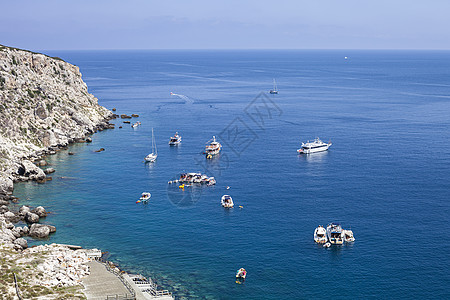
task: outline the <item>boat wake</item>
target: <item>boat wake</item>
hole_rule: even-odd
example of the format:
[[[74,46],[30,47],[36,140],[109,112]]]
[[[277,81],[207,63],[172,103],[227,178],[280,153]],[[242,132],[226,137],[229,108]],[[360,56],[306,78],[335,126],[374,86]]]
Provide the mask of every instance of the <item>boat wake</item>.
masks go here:
[[[195,101],[187,96],[179,94],[173,93],[171,91],[170,95],[172,96],[176,96],[185,101],[185,104],[193,104],[194,102]]]

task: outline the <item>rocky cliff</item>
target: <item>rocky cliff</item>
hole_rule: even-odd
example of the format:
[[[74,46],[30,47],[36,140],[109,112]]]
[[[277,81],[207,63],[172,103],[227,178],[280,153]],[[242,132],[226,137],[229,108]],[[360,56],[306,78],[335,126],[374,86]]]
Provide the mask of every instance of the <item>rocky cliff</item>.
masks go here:
[[[100,129],[112,127],[106,122],[113,117],[113,113],[98,104],[98,99],[89,93],[78,67],[58,58],[54,58],[41,54],[0,45],[0,194],[9,194],[12,190],[12,180],[25,173],[24,160],[35,160],[40,156],[66,146],[72,142],[84,139],[88,135]],[[35,174],[32,179],[42,175]]]

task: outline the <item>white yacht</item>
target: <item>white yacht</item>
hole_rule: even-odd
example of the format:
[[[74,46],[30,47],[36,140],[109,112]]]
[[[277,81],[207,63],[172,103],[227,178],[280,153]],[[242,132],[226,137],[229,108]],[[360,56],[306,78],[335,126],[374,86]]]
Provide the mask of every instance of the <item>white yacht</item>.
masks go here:
[[[156,161],[158,155],[157,154],[157,149],[155,139],[154,140],[153,127],[152,129],[152,153],[148,154],[144,159],[146,162],[150,162],[152,163]]]
[[[352,230],[342,230],[342,234],[345,242],[354,242],[355,240]]]
[[[327,233],[325,228],[321,225],[320,225],[315,229],[314,234],[314,241],[317,243],[326,243],[327,241]]]
[[[232,208],[234,205],[232,198],[230,195],[223,195],[221,199],[221,205],[226,208]]]
[[[328,241],[332,244],[343,244],[344,239],[343,238],[342,228],[340,224],[336,223],[330,223],[327,227],[327,229],[326,229]]]
[[[216,140],[215,136],[213,136],[212,142],[211,142],[205,147],[205,151],[204,153],[206,154],[207,158],[210,158],[215,155],[219,154],[220,150],[221,152],[222,145],[218,142]]]
[[[301,148],[296,151],[300,154],[307,154],[324,151],[328,150],[328,149],[332,144],[331,142],[327,143],[322,142],[318,137],[312,142],[308,141],[307,143],[302,143],[302,144]]]
[[[178,133],[177,131],[174,136],[170,138],[169,145],[174,146],[179,145],[181,142],[181,137]]]

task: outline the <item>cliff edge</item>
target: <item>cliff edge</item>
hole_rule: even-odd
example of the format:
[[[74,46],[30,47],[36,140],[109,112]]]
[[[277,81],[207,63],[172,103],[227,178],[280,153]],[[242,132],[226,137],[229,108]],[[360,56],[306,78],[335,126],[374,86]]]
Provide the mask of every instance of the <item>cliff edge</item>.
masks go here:
[[[18,174],[24,169],[22,164],[24,160],[33,160],[55,149],[67,146],[70,143],[82,139],[98,130],[112,127],[107,121],[113,117],[113,113],[98,104],[98,99],[88,92],[87,86],[83,81],[78,67],[64,61],[59,58],[51,57],[41,54],[0,45],[0,186],[5,194],[11,191],[11,180],[23,174]]]

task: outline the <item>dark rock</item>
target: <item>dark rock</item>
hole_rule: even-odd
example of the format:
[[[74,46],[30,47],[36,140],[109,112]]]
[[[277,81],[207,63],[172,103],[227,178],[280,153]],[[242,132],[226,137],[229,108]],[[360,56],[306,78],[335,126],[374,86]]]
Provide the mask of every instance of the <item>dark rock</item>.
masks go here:
[[[119,129],[123,128],[121,127],[123,126],[119,126]]]
[[[25,215],[25,218],[24,218],[27,223],[37,223],[39,220],[39,215],[36,214],[31,212],[27,212]]]
[[[92,138],[88,137],[87,136],[86,141],[87,143],[91,143],[92,142]]]
[[[96,152],[101,152],[106,150],[103,148],[101,148],[95,151]]]
[[[48,178],[47,176],[45,180],[48,181],[52,181],[52,177],[50,176],[48,176]]]
[[[115,113],[116,109],[117,108],[112,108],[112,112],[113,110]]]
[[[128,121],[123,121],[123,123],[130,124],[132,122]]]
[[[74,155],[74,153],[72,152],[68,152],[68,155]]]
[[[44,184],[46,182],[46,178],[42,179],[37,179],[36,182],[40,184]]]
[[[48,168],[44,170],[44,173],[47,174],[54,173],[55,171],[55,169],[53,168]]]
[[[123,119],[131,119],[132,117],[125,114],[121,114],[120,117]]]
[[[136,118],[140,116],[137,114],[132,114],[131,116]]]

